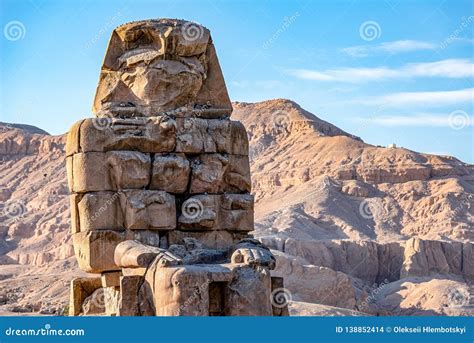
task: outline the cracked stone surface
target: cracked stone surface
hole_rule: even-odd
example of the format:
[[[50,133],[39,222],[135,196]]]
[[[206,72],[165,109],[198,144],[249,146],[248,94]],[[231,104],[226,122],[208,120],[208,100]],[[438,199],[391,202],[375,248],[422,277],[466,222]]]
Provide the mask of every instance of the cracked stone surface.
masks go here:
[[[229,119],[232,109],[209,31],[198,24],[179,20],[160,19],[129,23],[116,28],[112,34],[101,71],[93,108],[96,118],[81,120],[73,125],[68,135],[66,146],[66,160],[70,199],[74,250],[80,268],[85,272],[102,274],[102,287],[88,292],[72,292],[71,303],[75,304],[72,314],[141,315],[273,315],[271,271],[275,266],[275,259],[269,249],[248,235],[254,228],[254,197],[250,195],[251,184],[247,134],[243,125]],[[105,300],[102,307],[94,305],[94,299],[100,296]],[[73,283],[77,290],[88,280],[78,279]],[[189,24],[198,36],[189,38]]]

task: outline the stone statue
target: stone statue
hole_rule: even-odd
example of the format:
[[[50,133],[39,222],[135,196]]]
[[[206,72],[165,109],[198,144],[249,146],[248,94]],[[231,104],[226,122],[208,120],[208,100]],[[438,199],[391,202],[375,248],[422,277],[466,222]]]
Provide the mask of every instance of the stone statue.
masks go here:
[[[288,310],[272,302],[272,290],[283,287],[283,279],[271,277],[270,272],[275,266],[275,259],[269,249],[248,234],[254,229],[247,133],[241,123],[229,120],[232,108],[209,30],[196,23],[171,19],[161,19],[128,23],[117,28],[112,33],[101,70],[93,108],[96,118],[85,119],[75,123],[69,132],[66,146],[68,181],[71,192],[71,215],[74,250],[80,268],[87,273],[102,274],[98,277],[73,279],[71,286],[70,315],[91,314],[102,311],[109,315],[286,315]]]

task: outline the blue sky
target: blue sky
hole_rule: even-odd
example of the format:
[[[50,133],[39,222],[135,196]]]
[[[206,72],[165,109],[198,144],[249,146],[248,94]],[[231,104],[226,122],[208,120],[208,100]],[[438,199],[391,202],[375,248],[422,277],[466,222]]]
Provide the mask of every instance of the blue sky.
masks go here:
[[[452,155],[466,162],[474,163],[474,123],[473,114],[474,92],[474,60],[473,56],[474,2],[454,0],[448,1],[228,1],[89,1],[1,0],[0,121],[33,124],[55,134],[64,133],[76,119],[91,116],[91,107],[100,67],[110,33],[115,26],[133,20],[164,17],[182,18],[203,24],[211,30],[232,101],[252,102],[275,98],[290,98],[311,112],[372,144],[387,145],[391,143],[422,152]]]

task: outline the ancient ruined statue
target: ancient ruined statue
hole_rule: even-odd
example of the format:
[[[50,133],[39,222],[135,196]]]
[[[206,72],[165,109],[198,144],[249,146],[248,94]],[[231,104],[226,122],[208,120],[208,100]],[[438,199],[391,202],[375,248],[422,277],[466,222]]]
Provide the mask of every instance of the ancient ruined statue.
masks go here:
[[[128,23],[117,28],[112,33],[101,71],[93,108],[96,117],[82,120],[74,124],[69,133],[66,147],[68,178],[71,194],[72,230],[75,253],[80,268],[85,272],[101,274],[100,278],[78,278],[72,281],[70,311],[72,315],[94,313],[93,307],[103,307],[107,315],[284,315],[287,309],[271,305],[272,288],[282,287],[282,279],[270,277],[270,272],[275,266],[275,259],[268,249],[249,235],[253,228],[253,197],[250,193],[251,185],[246,131],[241,123],[229,120],[232,107],[209,31],[200,25],[180,20],[161,19]]]

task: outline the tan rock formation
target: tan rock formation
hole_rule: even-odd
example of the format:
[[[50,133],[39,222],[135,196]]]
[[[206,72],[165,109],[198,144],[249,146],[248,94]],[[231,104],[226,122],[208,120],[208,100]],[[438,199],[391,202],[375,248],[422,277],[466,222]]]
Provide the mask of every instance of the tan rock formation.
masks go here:
[[[250,104],[234,103],[233,119],[243,121],[249,133],[252,180],[252,192],[255,196],[255,234],[273,249],[286,252],[283,258],[275,251],[285,282],[285,286],[293,295],[293,300],[304,299],[312,302],[290,307],[293,314],[332,315],[353,315],[354,309],[329,306],[357,304],[360,313],[386,314],[453,314],[457,308],[448,300],[451,293],[457,289],[463,294],[468,290],[467,277],[474,269],[474,260],[467,255],[474,237],[473,167],[452,157],[423,154],[401,148],[387,149],[366,144],[306,111],[293,102],[279,99]],[[69,295],[68,279],[87,275],[78,268],[73,249],[64,153],[65,136],[50,136],[40,130],[0,123],[0,212],[0,216],[0,313],[62,314]],[[163,120],[161,126],[139,125],[144,120],[159,120],[160,116],[134,119],[125,126],[127,119],[110,119],[117,125],[105,124],[103,130],[96,129],[92,122],[107,123],[109,118],[84,119],[81,128],[92,134],[82,133],[82,152],[138,151],[140,146],[148,152],[166,150],[165,156],[175,149],[178,118]],[[409,254],[405,263],[405,241],[412,236],[431,241],[441,240],[443,246],[463,242],[463,270],[441,274],[428,264],[429,276],[409,277],[384,283],[384,267],[388,265],[389,275],[400,274],[402,266],[415,265]],[[192,231],[177,229],[168,232],[168,245],[195,247],[192,237],[202,243],[202,249],[224,249],[245,237],[246,233],[221,230]],[[374,183],[363,181],[366,172],[380,167],[392,171],[395,176],[409,165],[419,165],[432,170],[433,174],[428,180],[420,181]],[[278,130],[272,125],[274,112],[290,115],[289,131]],[[151,246],[160,246],[152,230],[133,230],[142,242],[149,241]],[[338,286],[340,297],[330,295],[323,300],[324,294],[313,290],[311,285],[319,285],[323,290]],[[382,291],[378,297],[371,296],[374,281],[392,294],[387,299]],[[361,204],[373,203],[374,217],[360,215]],[[133,289],[135,277],[128,272],[122,276],[124,286]],[[124,300],[123,314],[137,304],[138,299]],[[212,153],[242,155],[237,151],[217,150],[209,143]],[[353,280],[353,291],[348,287],[340,273]],[[352,271],[350,260],[362,262],[361,266]],[[105,148],[97,141],[87,141],[88,137],[97,137],[103,140]],[[243,125],[236,121],[214,120],[218,122]],[[5,213],[3,205],[19,211]],[[365,296],[374,301],[361,306]],[[147,302],[142,299],[140,308],[145,312]],[[322,266],[334,271],[316,272]],[[299,266],[313,265],[309,272]],[[359,240],[370,240],[374,243],[359,244]],[[121,132],[122,128],[129,125],[132,130]],[[341,257],[331,257],[334,251]],[[303,259],[295,265],[293,259]],[[359,255],[370,260],[367,264]],[[355,299],[349,298],[354,290]]]
[[[209,31],[200,25],[178,20],[160,19],[125,24],[113,31],[102,69],[93,108],[97,118],[81,120],[72,126],[66,146],[68,176],[74,249],[79,266],[83,271],[102,274],[102,287],[87,296],[78,291],[72,292],[73,315],[78,315],[78,308],[84,308],[83,314],[94,314],[98,309],[90,304],[100,291],[104,300],[102,311],[107,315],[282,315],[288,314],[285,305],[273,307],[272,285],[284,286],[281,278],[271,281],[270,270],[275,268],[275,259],[269,249],[248,234],[254,227],[248,147],[245,127],[228,119],[232,110]],[[197,25],[192,29],[201,30],[199,37],[190,39],[186,30],[189,25]],[[79,289],[90,281],[78,278],[72,288]]]
[[[171,112],[177,117],[192,117],[196,115],[205,118],[226,117],[230,115],[232,109],[209,30],[201,25],[181,20],[162,19],[135,22],[122,25],[113,31],[104,60],[92,111],[100,117],[105,116],[154,116],[166,112]]]

